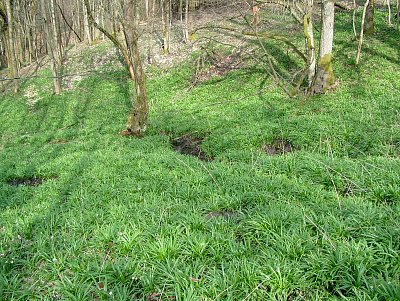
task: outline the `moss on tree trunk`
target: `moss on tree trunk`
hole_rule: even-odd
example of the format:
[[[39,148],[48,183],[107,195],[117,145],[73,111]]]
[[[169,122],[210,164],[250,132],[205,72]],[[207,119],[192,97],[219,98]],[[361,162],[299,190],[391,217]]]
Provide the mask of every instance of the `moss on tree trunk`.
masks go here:
[[[335,78],[333,70],[332,61],[332,55],[330,54],[326,54],[319,60],[317,69],[314,81],[313,89],[313,93],[315,94],[319,94],[324,93],[333,86],[335,82]]]
[[[364,31],[366,35],[370,35],[374,33],[375,32],[374,21],[374,0],[370,0],[366,11],[365,20]]]

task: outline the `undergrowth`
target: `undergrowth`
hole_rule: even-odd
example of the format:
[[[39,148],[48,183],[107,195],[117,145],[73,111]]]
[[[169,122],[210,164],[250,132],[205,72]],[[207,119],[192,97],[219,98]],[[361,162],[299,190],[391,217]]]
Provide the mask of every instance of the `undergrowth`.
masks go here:
[[[338,19],[335,43],[335,70],[340,83],[335,93],[303,99],[288,99],[264,73],[242,70],[230,72],[224,77],[214,77],[194,87],[189,86],[193,71],[190,62],[168,70],[152,69],[148,80],[149,98],[151,102],[150,130],[144,139],[124,138],[119,135],[129,110],[129,87],[123,70],[113,69],[84,78],[73,89],[58,96],[51,95],[50,80],[38,78],[27,82],[23,89],[34,86],[40,99],[31,106],[24,95],[2,95],[0,106],[0,300],[383,300],[400,300],[400,206],[400,104],[399,99],[400,81],[398,31],[385,27],[383,17],[377,17],[379,34],[367,39],[360,66],[354,67],[356,44],[351,38],[349,16],[340,15]],[[201,149],[215,160],[206,162],[174,152],[169,139],[187,134],[205,138]],[[261,146],[282,138],[294,145],[292,153],[270,156],[264,153]],[[10,185],[20,179],[35,179],[44,178],[38,186]]]

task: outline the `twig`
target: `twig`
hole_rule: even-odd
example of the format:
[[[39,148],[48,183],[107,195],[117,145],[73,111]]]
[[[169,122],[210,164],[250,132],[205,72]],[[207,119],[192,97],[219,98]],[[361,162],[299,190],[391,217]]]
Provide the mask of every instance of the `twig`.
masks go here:
[[[368,7],[370,0],[366,0],[363,11],[361,27],[360,32],[360,37],[358,45],[357,53],[356,58],[356,65],[360,64],[359,63],[361,51],[362,43],[363,43],[364,27],[365,20],[367,7]]]

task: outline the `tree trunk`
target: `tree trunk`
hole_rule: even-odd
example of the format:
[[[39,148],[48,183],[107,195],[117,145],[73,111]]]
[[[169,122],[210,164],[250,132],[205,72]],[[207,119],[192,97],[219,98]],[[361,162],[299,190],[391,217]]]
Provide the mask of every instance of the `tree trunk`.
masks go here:
[[[127,23],[124,29],[125,40],[130,58],[131,66],[133,67],[135,91],[136,93],[136,99],[132,98],[132,108],[126,125],[127,131],[133,135],[140,137],[143,135],[147,128],[149,110],[146,85],[146,81],[139,50],[138,41],[139,5],[137,0],[129,0],[126,12],[125,19]]]
[[[90,24],[89,24],[87,12],[86,12],[84,8],[83,13],[83,17],[84,17],[83,21],[84,31],[87,43],[90,44],[92,44],[93,40],[92,41],[92,36],[90,30]]]
[[[185,21],[183,33],[184,35],[184,39],[185,43],[189,43],[190,39],[189,28],[189,1],[191,0],[186,0],[185,5]]]
[[[6,52],[4,48],[4,42],[3,40],[4,36],[2,35],[0,35],[0,69],[4,68],[6,65],[6,59],[5,61],[6,56]]]
[[[89,4],[89,0],[84,0],[84,4],[86,8],[89,21],[96,28],[106,35],[121,52],[127,65],[129,74],[134,83],[135,91],[135,97],[132,97],[132,108],[128,118],[125,131],[120,133],[124,135],[134,135],[140,137],[143,135],[147,128],[149,110],[146,86],[146,81],[139,50],[138,41],[139,6],[138,1],[132,0],[125,0],[123,9],[124,18],[122,21],[122,26],[125,38],[125,43],[121,43],[117,38],[117,37],[98,24],[93,17]]]
[[[258,26],[260,23],[260,8],[258,4],[255,0],[253,0],[252,5],[252,10],[253,18],[252,23],[251,23],[255,30],[257,30]]]
[[[368,5],[367,7],[365,19],[364,31],[366,35],[370,35],[374,33],[375,29],[374,24],[374,10],[375,2],[374,0],[370,0]]]
[[[367,8],[370,2],[370,0],[366,0],[366,2],[364,6],[362,17],[361,28],[359,38],[357,51],[356,58],[356,65],[358,65],[360,60],[361,50],[362,44],[363,42],[365,22],[367,12]]]
[[[307,9],[307,13],[304,17],[304,33],[306,37],[307,49],[307,56],[308,76],[308,83],[309,87],[311,87],[315,74],[316,66],[316,62],[315,43],[313,31],[313,0],[309,0],[308,2]]]
[[[322,4],[322,26],[320,42],[319,58],[318,63],[316,74],[314,78],[313,83],[311,90],[312,94],[319,94],[324,93],[331,88],[332,88],[335,83],[335,78],[333,70],[332,61],[333,38],[334,32],[334,2],[330,0],[324,0]]]
[[[19,66],[15,46],[16,37],[15,36],[15,27],[12,9],[11,0],[5,0],[5,4],[7,19],[8,33],[7,31],[8,45],[8,58],[9,76],[15,80],[13,80],[14,88],[13,88],[15,93],[19,91]]]
[[[397,6],[396,4],[397,8],[397,16],[396,14],[397,20],[397,27],[399,27],[400,23],[400,0],[397,0]]]
[[[132,98],[132,108],[127,121],[126,127],[129,132],[136,136],[142,136],[147,129],[147,125],[149,109],[148,104],[146,84],[145,75],[143,71],[142,64],[139,51],[138,42],[138,38],[136,30],[131,30],[125,33],[126,40],[130,54],[131,66],[133,67],[133,71],[135,79],[134,82],[136,95],[136,99]]]
[[[388,9],[388,25],[390,26],[392,25],[391,16],[392,12],[391,9],[391,5],[390,0],[386,0],[386,2]]]
[[[61,43],[60,30],[58,26],[58,21],[56,16],[55,7],[55,0],[50,0],[50,7],[51,29],[51,34],[52,46],[51,44],[52,52],[52,62],[53,60],[52,67],[53,78],[54,92],[56,94],[61,94],[61,87],[62,53],[62,47]]]
[[[170,0],[162,0],[161,3],[161,14],[163,29],[163,50],[164,54],[169,54],[170,52],[170,25],[171,9]]]
[[[54,4],[54,0],[47,1],[45,0],[41,0],[41,9],[43,16],[45,24],[45,35],[47,46],[48,52],[51,59],[51,67],[53,83],[53,90],[55,94],[61,94],[61,81],[60,77],[61,69],[61,53],[58,35],[58,28],[56,22],[55,8]],[[49,6],[46,5],[46,1],[47,2]]]

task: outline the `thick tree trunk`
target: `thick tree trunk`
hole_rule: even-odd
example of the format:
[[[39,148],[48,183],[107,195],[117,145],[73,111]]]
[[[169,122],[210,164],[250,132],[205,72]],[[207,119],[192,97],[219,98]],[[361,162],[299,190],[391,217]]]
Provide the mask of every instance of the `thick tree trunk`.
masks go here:
[[[130,33],[125,33],[126,38],[128,47],[130,53],[131,65],[132,66],[135,79],[134,82],[135,87],[136,97],[132,99],[132,108],[130,113],[128,119],[126,126],[127,130],[134,135],[138,136],[142,136],[147,129],[147,125],[149,109],[148,104],[146,84],[145,75],[143,71],[138,45],[138,38],[136,32]]]
[[[374,10],[375,2],[374,0],[370,0],[366,11],[365,20],[364,31],[366,35],[370,35],[374,33],[375,29],[374,24]]]
[[[6,52],[4,48],[4,39],[3,41],[4,36],[0,35],[0,69],[4,68],[5,66],[6,68]]]
[[[147,128],[149,110],[146,85],[146,81],[139,50],[138,41],[139,35],[138,37],[139,9],[138,1],[133,0],[128,0],[128,6],[126,10],[125,20],[128,20],[124,27],[125,40],[130,59],[130,64],[133,69],[135,90],[136,97],[132,99],[132,108],[126,125],[127,131],[133,135],[140,137],[143,135]]]
[[[256,31],[260,22],[260,8],[258,4],[255,0],[253,0],[252,5],[252,12],[253,16],[252,25],[253,26]]]
[[[333,38],[334,32],[334,2],[330,0],[324,0],[322,4],[322,27],[320,43],[319,57],[317,69],[316,74],[314,78],[312,87],[311,88],[311,92],[314,94],[319,94],[324,93],[331,88],[335,83],[335,78],[333,70],[332,61]]]

